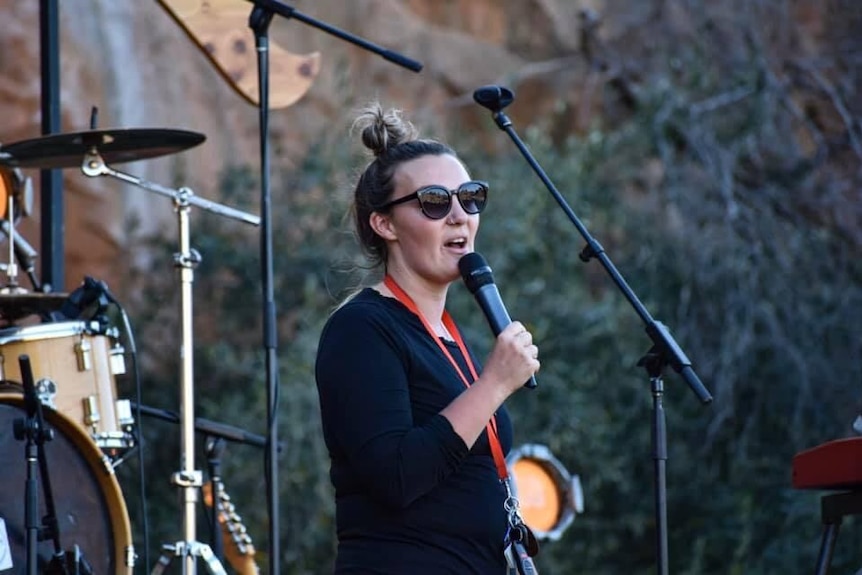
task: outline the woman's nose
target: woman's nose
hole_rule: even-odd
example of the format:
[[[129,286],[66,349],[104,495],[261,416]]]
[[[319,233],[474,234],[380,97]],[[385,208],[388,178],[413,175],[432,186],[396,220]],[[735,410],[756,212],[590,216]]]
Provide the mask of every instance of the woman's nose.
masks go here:
[[[453,195],[451,199],[452,203],[452,206],[447,217],[447,223],[454,224],[464,223],[469,215],[463,208],[457,196]]]

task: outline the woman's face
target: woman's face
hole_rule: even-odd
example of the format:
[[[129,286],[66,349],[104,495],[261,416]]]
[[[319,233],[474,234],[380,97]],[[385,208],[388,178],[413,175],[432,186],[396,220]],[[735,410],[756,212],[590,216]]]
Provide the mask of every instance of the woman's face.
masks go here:
[[[451,197],[451,210],[445,218],[432,220],[423,214],[418,199],[393,206],[387,214],[376,214],[382,221],[383,230],[377,230],[389,243],[387,267],[389,272],[417,276],[427,282],[435,284],[447,284],[459,278],[458,262],[463,255],[474,251],[474,243],[479,224],[479,214],[467,214],[456,197]],[[459,160],[449,154],[434,156],[424,156],[404,163],[395,171],[393,200],[409,195],[420,188],[431,185],[440,185],[451,191],[471,178]]]

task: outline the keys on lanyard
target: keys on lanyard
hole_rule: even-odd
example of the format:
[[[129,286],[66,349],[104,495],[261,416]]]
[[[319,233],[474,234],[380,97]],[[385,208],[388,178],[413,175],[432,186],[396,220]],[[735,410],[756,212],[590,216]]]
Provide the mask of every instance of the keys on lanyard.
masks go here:
[[[531,558],[538,554],[539,548],[538,541],[520,516],[518,499],[512,494],[509,479],[503,481],[507,494],[504,504],[504,508],[507,514],[507,529],[504,539],[504,554],[511,573],[519,575],[539,575]]]

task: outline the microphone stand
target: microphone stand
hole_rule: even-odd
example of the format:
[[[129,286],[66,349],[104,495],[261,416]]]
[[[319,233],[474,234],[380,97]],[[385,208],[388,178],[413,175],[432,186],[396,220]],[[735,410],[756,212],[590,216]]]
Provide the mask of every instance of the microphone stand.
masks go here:
[[[75,545],[70,564],[60,542],[59,526],[44,447],[44,443],[53,439],[53,431],[46,426],[40,402],[37,396],[29,356],[25,354],[18,357],[24,391],[26,418],[14,420],[14,438],[26,441],[25,454],[27,465],[27,474],[25,488],[26,567],[26,575],[35,575],[41,572],[48,575],[68,573],[70,567],[73,573],[83,573],[91,575],[91,569],[81,556],[79,548]],[[52,539],[54,552],[48,565],[40,571],[38,563],[38,542],[47,539]],[[38,477],[42,478],[46,512],[40,524],[38,517]]]
[[[491,111],[496,125],[508,134],[527,161],[585,240],[586,244],[578,258],[585,263],[594,258],[599,261],[644,323],[646,332],[654,344],[637,365],[646,369],[650,380],[653,400],[652,434],[654,469],[657,570],[657,575],[668,575],[667,497],[666,486],[667,438],[665,415],[662,401],[664,392],[663,380],[661,375],[664,368],[669,365],[682,377],[703,404],[709,404],[713,399],[696,374],[689,359],[673,338],[666,326],[652,317],[614,265],[599,242],[591,236],[512,127],[512,123],[502,110],[515,99],[511,90],[498,86],[485,86],[476,90],[473,95],[476,102]]]
[[[268,532],[269,548],[269,574],[278,575],[281,556],[280,543],[277,457],[278,453],[277,425],[278,391],[276,311],[273,286],[272,232],[269,139],[269,52],[268,29],[274,14],[290,19],[295,19],[381,56],[390,61],[416,72],[421,70],[422,64],[399,54],[385,49],[316,19],[312,18],[277,0],[248,0],[254,5],[249,16],[249,25],[255,36],[258,59],[260,161],[261,165],[260,215],[261,219],[260,251],[261,255],[261,286],[263,297],[262,313],[263,317],[263,345],[265,352],[267,407],[267,448],[265,458],[267,481],[267,509],[270,520]]]

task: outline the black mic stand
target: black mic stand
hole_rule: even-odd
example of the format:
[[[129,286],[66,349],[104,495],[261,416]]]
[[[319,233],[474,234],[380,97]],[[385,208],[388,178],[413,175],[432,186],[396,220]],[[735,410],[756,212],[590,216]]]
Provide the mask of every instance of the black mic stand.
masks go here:
[[[278,452],[277,429],[278,387],[276,311],[273,286],[272,231],[270,178],[269,135],[269,53],[268,28],[275,13],[288,19],[295,19],[382,56],[386,59],[416,72],[421,70],[422,64],[394,52],[382,48],[323,22],[310,17],[283,3],[275,0],[248,0],[255,5],[250,14],[249,25],[255,35],[258,59],[260,160],[261,166],[261,198],[260,202],[261,234],[260,246],[261,260],[261,287],[263,295],[263,344],[265,351],[267,398],[267,450],[265,458],[267,481],[267,498],[269,521],[268,537],[269,541],[270,575],[278,575],[281,557],[279,519],[277,457]]]
[[[19,363],[24,391],[24,399],[26,415],[25,419],[16,419],[13,424],[14,436],[18,441],[26,441],[25,450],[27,469],[25,492],[26,564],[26,575],[35,575],[40,572],[38,562],[38,542],[49,538],[53,541],[54,553],[48,565],[41,573],[48,575],[86,574],[91,575],[91,568],[83,559],[76,544],[71,558],[64,553],[60,540],[59,527],[44,447],[44,443],[53,439],[53,431],[45,425],[41,404],[36,394],[32,371],[28,355],[19,355]],[[46,514],[40,523],[38,517],[39,505],[38,482],[41,476],[45,501]]]
[[[473,95],[475,101],[492,112],[495,123],[508,134],[532,168],[586,241],[586,245],[579,255],[579,259],[585,263],[594,258],[598,259],[604,268],[643,321],[647,333],[654,345],[637,364],[645,368],[650,378],[653,401],[652,436],[655,483],[655,504],[657,568],[657,575],[668,575],[667,497],[666,486],[667,439],[665,416],[662,401],[664,390],[661,374],[665,366],[670,366],[679,373],[702,403],[709,404],[713,398],[695,373],[691,363],[674,339],[665,325],[653,319],[606,254],[600,243],[591,236],[512,127],[512,123],[502,110],[515,99],[511,90],[500,86],[485,86],[476,90]]]

